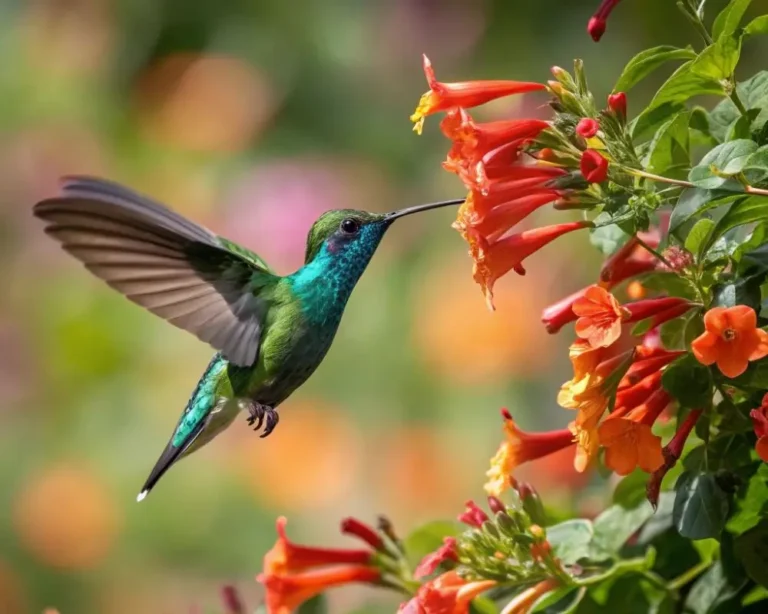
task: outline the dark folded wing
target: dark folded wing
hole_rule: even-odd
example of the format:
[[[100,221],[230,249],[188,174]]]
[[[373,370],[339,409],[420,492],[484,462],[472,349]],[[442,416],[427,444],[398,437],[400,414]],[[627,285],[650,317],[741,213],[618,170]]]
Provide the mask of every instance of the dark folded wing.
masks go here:
[[[223,353],[226,358],[238,366],[251,366],[257,359],[263,318],[268,306],[266,297],[256,291],[278,281],[258,256],[225,240],[167,208],[117,184],[96,179],[75,177],[65,180],[61,196],[37,203],[34,214],[46,222],[46,232],[62,244],[63,248],[82,262],[91,272],[130,299],[178,327],[187,330]]]

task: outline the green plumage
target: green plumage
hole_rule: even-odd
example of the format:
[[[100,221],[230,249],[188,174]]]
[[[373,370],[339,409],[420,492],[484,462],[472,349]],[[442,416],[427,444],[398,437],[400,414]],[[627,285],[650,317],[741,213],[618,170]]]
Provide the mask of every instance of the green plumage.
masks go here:
[[[218,351],[203,374],[165,448],[140,493],[141,501],[172,464],[206,444],[231,424],[241,411],[246,411],[258,429],[266,419],[264,437],[273,430],[279,419],[275,409],[314,372],[331,346],[350,295],[393,219],[413,212],[461,202],[448,201],[387,214],[377,214],[354,210],[334,210],[321,215],[309,232],[304,266],[290,276],[277,276],[258,255],[216,235],[155,202],[115,183],[76,176],[65,180],[60,196],[37,203],[33,213],[47,222],[46,232],[61,243],[64,249],[83,262],[88,269],[126,297],[213,346]]]

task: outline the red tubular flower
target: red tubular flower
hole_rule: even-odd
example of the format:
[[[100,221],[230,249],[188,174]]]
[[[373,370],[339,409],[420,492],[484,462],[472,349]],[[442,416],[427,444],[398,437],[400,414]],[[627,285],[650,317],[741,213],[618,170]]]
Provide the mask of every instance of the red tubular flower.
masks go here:
[[[308,547],[295,544],[288,539],[285,530],[288,520],[284,517],[279,517],[276,522],[278,540],[271,550],[264,556],[264,569],[267,574],[283,574],[296,572],[319,566],[347,563],[354,564],[369,564],[373,554],[368,550],[325,548]]]
[[[660,242],[661,235],[658,229],[654,229],[649,232],[640,234],[632,237],[620,248],[604,261],[600,273],[600,281],[609,282],[615,285],[636,275],[654,270],[656,262],[655,257],[642,246],[638,240],[640,238],[652,248],[657,248]]]
[[[463,523],[476,528],[479,528],[489,519],[487,515],[477,504],[470,500],[465,503],[465,511],[458,516],[458,520]]]
[[[480,594],[496,585],[494,580],[470,581],[462,578],[454,571],[450,571],[421,586],[416,596],[399,607],[398,614],[468,614],[471,601]]]
[[[599,129],[599,124],[594,118],[582,118],[578,123],[575,130],[578,135],[586,139],[590,139],[596,135]]]
[[[381,575],[378,569],[366,566],[341,566],[332,568],[307,572],[302,574],[285,576],[266,573],[260,574],[256,579],[265,586],[266,595],[265,600],[268,614],[292,614],[302,603],[331,588],[353,583],[377,583],[380,579]]]
[[[549,124],[543,120],[530,119],[507,120],[480,124],[476,124],[468,113],[462,107],[447,113],[440,125],[442,131],[453,143],[443,167],[451,172],[457,173],[465,182],[470,189],[476,187],[478,175],[482,173],[485,158],[491,154],[503,157],[516,157],[522,146],[539,135]]]
[[[681,315],[690,309],[692,305],[689,301],[683,298],[673,296],[671,297],[666,297],[646,299],[625,304],[624,307],[628,310],[629,314],[625,321],[628,323],[634,322],[638,322],[650,317],[655,317],[652,326],[657,326],[668,319],[671,319],[668,313],[673,313],[673,318]],[[667,319],[658,320],[662,316]]]
[[[576,320],[577,317],[573,310],[573,306],[576,301],[584,297],[588,289],[588,286],[577,291],[555,303],[545,308],[540,319],[545,326],[548,333],[553,334],[557,333],[562,327],[571,322]]]
[[[377,583],[381,577],[381,572],[374,564],[375,551],[350,549],[317,548],[298,545],[288,540],[285,529],[288,520],[281,516],[276,523],[278,541],[264,557],[264,571],[256,579],[265,586],[268,614],[290,614],[302,603],[331,587],[353,582]],[[342,529],[359,537],[370,544],[377,543],[372,530],[358,521],[349,519],[342,523]],[[308,571],[314,567],[334,566],[328,569]]]
[[[601,183],[606,180],[608,172],[608,160],[597,151],[592,149],[587,149],[582,154],[580,165],[581,173],[586,180],[591,183]]]
[[[634,385],[618,391],[616,397],[616,408],[632,408],[644,402],[657,390],[661,387],[662,370],[657,370],[639,381]]]
[[[661,483],[668,472],[677,462],[682,454],[683,448],[691,432],[702,413],[701,409],[691,411],[683,422],[678,428],[672,439],[662,451],[664,463],[660,468],[653,472],[646,487],[646,491],[647,497],[655,511],[657,507]]]
[[[370,546],[375,550],[381,550],[384,546],[384,542],[380,535],[370,526],[355,518],[350,517],[343,520],[341,524],[341,533],[354,536],[360,539]]]
[[[608,107],[614,114],[622,120],[625,120],[627,115],[627,98],[625,92],[617,92],[608,96]]]
[[[640,346],[641,350],[638,355],[639,359],[632,364],[620,382],[618,388],[620,392],[633,387],[650,375],[658,371],[668,364],[686,353],[685,351],[668,351],[661,347],[656,347]]]
[[[516,467],[527,462],[543,457],[575,444],[574,437],[569,429],[563,429],[538,433],[529,433],[519,429],[509,412],[503,409],[505,439],[500,446],[496,454],[491,460],[491,466],[486,474],[488,478],[485,489],[489,495],[498,496],[511,485],[510,476]]]
[[[225,608],[225,614],[245,614],[246,611],[241,598],[236,588],[233,586],[228,585],[223,587],[221,591],[222,600]]]
[[[606,23],[610,14],[620,0],[603,0],[595,14],[589,20],[587,29],[589,34],[595,42],[599,41],[604,33],[606,28]]]
[[[413,575],[418,579],[433,574],[442,563],[450,561],[453,562],[458,562],[457,540],[452,537],[445,537],[443,540],[443,545],[434,552],[425,556],[416,568]]]
[[[755,448],[758,455],[764,462],[768,462],[768,393],[766,393],[759,408],[751,410],[750,414],[753,424],[754,431],[758,439]]]
[[[467,238],[470,244],[470,251],[475,261],[473,274],[475,281],[481,285],[490,309],[494,310],[493,299],[493,286],[497,280],[511,270],[521,275],[526,274],[522,264],[525,259],[559,237],[570,232],[592,226],[591,222],[585,221],[578,221],[537,228],[510,235],[494,242],[489,242],[476,234],[468,233]]]
[[[545,85],[537,83],[500,80],[488,80],[448,83],[437,82],[431,63],[425,54],[423,56],[423,67],[430,90],[422,96],[416,109],[410,119],[415,123],[414,131],[421,133],[425,117],[434,113],[457,107],[471,108],[505,96],[545,89]]]

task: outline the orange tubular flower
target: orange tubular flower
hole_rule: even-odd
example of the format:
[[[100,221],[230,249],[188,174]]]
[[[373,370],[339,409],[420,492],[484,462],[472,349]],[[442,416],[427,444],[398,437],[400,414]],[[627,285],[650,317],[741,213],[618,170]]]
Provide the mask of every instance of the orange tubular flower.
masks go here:
[[[276,522],[278,540],[271,550],[264,556],[264,569],[267,574],[277,574],[281,575],[305,570],[314,567],[336,564],[367,564],[371,561],[372,555],[371,551],[359,549],[345,549],[319,548],[296,545],[287,538],[286,529],[287,521],[286,517],[279,517]]]
[[[755,448],[758,455],[764,462],[768,462],[768,393],[766,393],[759,408],[751,410],[750,414],[753,424],[754,431],[758,439]]]
[[[470,244],[470,252],[475,261],[473,275],[476,282],[481,285],[489,308],[493,311],[493,286],[497,280],[511,270],[521,275],[525,275],[525,270],[522,265],[523,260],[559,237],[570,232],[592,226],[591,222],[585,221],[579,221],[548,226],[525,231],[508,236],[492,243],[473,232],[468,232],[466,237]]]
[[[584,296],[573,303],[573,312],[578,316],[575,329],[577,336],[587,340],[592,347],[607,347],[611,345],[621,336],[622,328],[622,322],[630,316],[629,311],[620,305],[614,296],[599,286],[590,286],[586,291]]]
[[[510,475],[516,467],[522,464],[551,454],[574,444],[573,434],[567,429],[538,433],[528,433],[519,429],[511,416],[506,410],[502,410],[506,439],[499,448],[496,454],[491,460],[491,466],[487,473],[488,480],[484,488],[489,495],[498,496],[505,490],[510,487]]]
[[[546,89],[544,84],[503,80],[485,80],[464,82],[444,83],[437,81],[430,60],[423,54],[423,68],[430,90],[422,96],[416,109],[410,118],[414,124],[414,131],[421,134],[425,117],[440,111],[444,111],[457,107],[471,108],[505,96]]]
[[[496,581],[490,580],[477,581],[471,582],[462,578],[454,571],[450,571],[421,586],[416,596],[399,607],[398,614],[468,614],[471,601],[480,594],[496,585]]]
[[[264,585],[266,592],[265,600],[268,614],[292,614],[302,603],[331,588],[353,583],[376,583],[380,578],[380,572],[376,568],[364,566],[341,566],[337,567],[309,572],[293,576],[284,576],[268,574],[260,574],[256,579]]]
[[[636,301],[621,306],[612,294],[600,286],[591,286],[585,292],[584,296],[575,301],[572,308],[578,318],[575,329],[578,336],[588,340],[593,347],[609,347],[621,336],[622,324],[639,321],[656,316],[653,326],[684,313],[692,306],[687,300],[679,297],[663,297]]]
[[[374,564],[375,550],[317,548],[298,545],[288,540],[285,529],[288,520],[281,516],[276,522],[278,541],[264,557],[264,570],[256,579],[264,585],[266,592],[266,603],[268,614],[290,614],[302,603],[329,588],[353,582],[376,583],[381,579],[381,572]],[[342,530],[358,537],[370,544],[382,542],[372,529],[353,519],[347,519],[342,524]],[[317,570],[312,568],[334,566],[327,569]]]
[[[621,392],[636,385],[649,375],[657,372],[665,366],[686,353],[685,351],[668,351],[661,347],[656,347],[640,346],[638,353],[638,358],[630,367],[619,384],[618,389]]]
[[[619,475],[629,475],[637,466],[648,473],[652,473],[661,467],[664,462],[661,445],[661,438],[653,434],[652,425],[670,402],[671,398],[663,389],[659,389],[644,403],[621,416],[621,411],[616,412],[600,424],[598,431],[600,443],[605,449],[605,464]]]
[[[559,583],[553,579],[547,579],[523,591],[507,604],[503,610],[505,614],[527,614],[535,602],[542,596],[558,587]]]
[[[768,355],[768,332],[757,328],[756,312],[750,307],[743,305],[737,305],[729,308],[719,307],[708,310],[704,317],[705,332],[691,343],[691,348],[696,359],[703,364],[708,366],[716,363],[721,372],[727,377],[734,378],[742,374],[747,368],[749,361],[758,360]]]
[[[494,166],[506,159],[516,160],[522,146],[539,135],[541,131],[550,126],[547,122],[537,119],[524,119],[500,121],[481,124],[476,124],[464,109],[458,108],[448,112],[440,124],[442,131],[453,143],[446,160],[443,164],[443,168],[459,175],[468,187],[472,189],[477,186],[478,178],[485,174],[484,168],[486,163]]]

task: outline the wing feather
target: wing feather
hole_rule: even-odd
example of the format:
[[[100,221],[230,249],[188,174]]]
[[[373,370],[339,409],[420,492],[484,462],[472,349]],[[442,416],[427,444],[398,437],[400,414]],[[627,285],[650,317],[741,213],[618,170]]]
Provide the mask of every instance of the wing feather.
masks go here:
[[[34,214],[46,222],[46,232],[60,243],[64,249],[79,260],[95,275],[134,302],[210,344],[235,365],[251,366],[257,358],[263,319],[268,306],[265,296],[256,296],[251,290],[254,280],[264,275],[268,282],[278,280],[256,255],[223,239],[160,204],[117,184],[98,179],[76,177],[66,179],[60,196],[42,201],[34,206]]]

